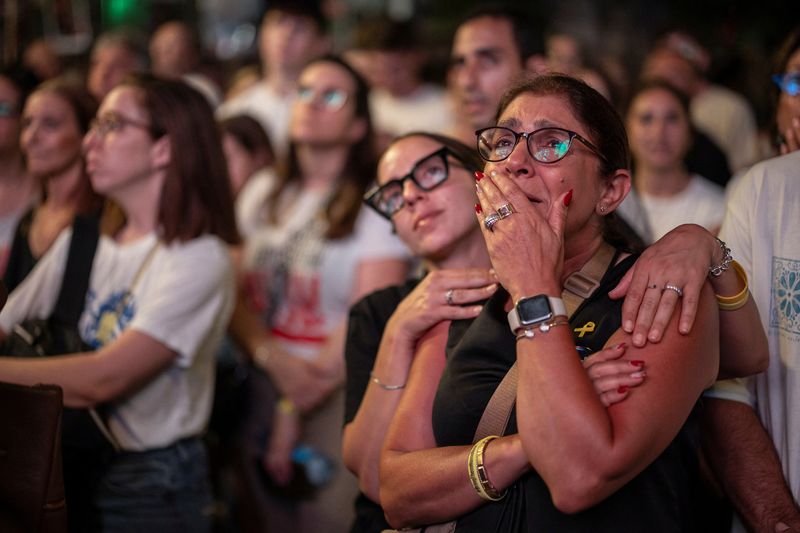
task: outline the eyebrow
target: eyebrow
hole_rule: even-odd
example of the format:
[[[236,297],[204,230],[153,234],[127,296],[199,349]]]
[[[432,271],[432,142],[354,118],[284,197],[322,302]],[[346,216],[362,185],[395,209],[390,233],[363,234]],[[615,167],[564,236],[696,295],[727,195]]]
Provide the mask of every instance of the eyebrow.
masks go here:
[[[539,119],[533,122],[534,131],[542,128],[555,127],[563,128],[563,126],[546,119]],[[513,129],[521,127],[521,122],[517,119],[513,117],[510,117],[505,119],[498,122],[497,126],[501,126]]]

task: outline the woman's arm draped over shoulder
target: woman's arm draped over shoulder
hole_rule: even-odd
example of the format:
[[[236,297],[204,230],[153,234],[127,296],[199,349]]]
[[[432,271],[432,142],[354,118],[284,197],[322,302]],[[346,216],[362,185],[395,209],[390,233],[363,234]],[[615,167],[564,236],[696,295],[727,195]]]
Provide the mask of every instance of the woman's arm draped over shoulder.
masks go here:
[[[684,336],[677,331],[677,311],[673,316],[660,343],[629,349],[627,355],[633,359],[644,360],[648,370],[648,382],[637,389],[623,402],[604,409],[593,390],[578,359],[574,357],[574,344],[568,328],[554,328],[547,333],[517,342],[517,357],[520,373],[517,403],[517,418],[523,445],[532,465],[547,483],[557,507],[566,512],[576,512],[592,506],[607,497],[643,470],[662,452],[679,431],[704,388],[708,387],[716,376],[718,361],[716,306],[709,286],[701,290],[699,310],[695,326],[690,334]],[[608,343],[630,342],[629,336],[619,329]]]

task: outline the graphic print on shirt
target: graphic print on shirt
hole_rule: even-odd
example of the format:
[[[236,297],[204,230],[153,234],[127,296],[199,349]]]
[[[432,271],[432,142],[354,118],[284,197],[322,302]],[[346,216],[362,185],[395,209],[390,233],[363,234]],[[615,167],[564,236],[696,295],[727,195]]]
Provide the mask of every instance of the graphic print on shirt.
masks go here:
[[[80,334],[84,341],[95,349],[101,348],[116,338],[127,326],[135,315],[135,302],[128,291],[116,291],[103,301],[98,304],[96,291],[90,288],[87,292],[86,309],[80,321]]]
[[[251,270],[245,274],[245,294],[249,307],[259,314],[275,335],[291,341],[321,343],[326,337],[324,318],[320,308],[320,264],[325,245],[324,230],[326,222],[315,218],[311,223],[287,237],[283,246],[268,246],[259,250]]]
[[[800,261],[785,258],[773,257],[771,292],[772,308],[770,312],[770,327],[776,327],[791,334],[800,335]]]

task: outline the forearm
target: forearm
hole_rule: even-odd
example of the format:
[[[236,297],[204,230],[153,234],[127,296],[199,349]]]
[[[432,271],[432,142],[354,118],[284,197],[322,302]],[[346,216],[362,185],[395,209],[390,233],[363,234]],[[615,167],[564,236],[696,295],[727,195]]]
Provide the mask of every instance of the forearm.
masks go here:
[[[413,353],[413,345],[397,341],[391,328],[387,327],[380,346],[371,375],[378,379],[383,387],[371,379],[368,384],[357,413],[352,422],[345,427],[343,442],[343,453],[345,465],[358,477],[361,490],[374,501],[379,502],[379,478],[378,474],[381,450],[388,428],[400,402],[404,389],[395,387],[406,384]]]
[[[768,344],[754,299],[748,294],[747,302],[741,308],[734,310],[719,309],[720,333],[720,379],[745,376],[766,370],[769,359]],[[718,296],[728,297],[736,295],[745,289],[745,284],[732,267],[717,277],[709,276],[714,291]]]
[[[749,530],[769,532],[775,531],[775,525],[781,522],[800,529],[800,512],[785,481],[782,468],[773,444],[751,406],[735,401],[707,398],[704,402],[702,411],[703,437],[703,446],[712,469]]]
[[[479,497],[469,480],[467,472],[467,460],[471,446],[460,446],[429,449],[411,452],[385,451],[381,461],[381,502],[389,522],[396,527],[401,527],[442,522],[456,518],[487,503]],[[502,492],[529,469],[518,435],[493,440],[487,448],[484,457],[484,463],[492,484]]]

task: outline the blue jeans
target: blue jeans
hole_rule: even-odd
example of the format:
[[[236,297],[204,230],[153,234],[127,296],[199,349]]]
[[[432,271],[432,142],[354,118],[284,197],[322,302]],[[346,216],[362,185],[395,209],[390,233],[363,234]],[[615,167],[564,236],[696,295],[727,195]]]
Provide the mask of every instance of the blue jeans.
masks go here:
[[[144,452],[124,452],[116,456],[100,482],[94,500],[97,513],[97,522],[92,530],[114,533],[142,532],[149,533],[207,533],[211,531],[213,511],[213,504],[208,476],[207,452],[199,437],[182,440],[168,447]]]

